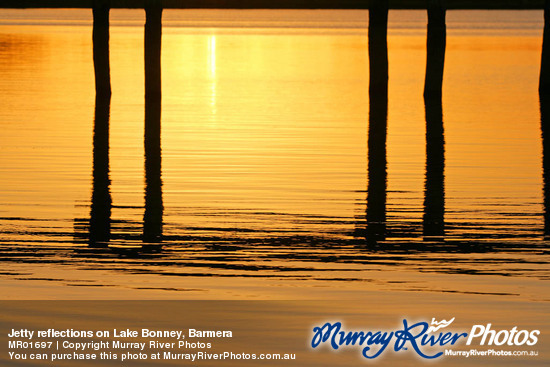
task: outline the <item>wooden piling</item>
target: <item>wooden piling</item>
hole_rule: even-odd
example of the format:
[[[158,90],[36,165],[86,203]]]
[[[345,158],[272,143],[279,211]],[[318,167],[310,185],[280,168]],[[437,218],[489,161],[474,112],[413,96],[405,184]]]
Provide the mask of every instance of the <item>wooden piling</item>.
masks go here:
[[[161,49],[162,27],[162,8],[160,0],[146,0],[145,10],[146,14],[144,45],[145,69],[145,132],[144,137],[145,159],[145,205],[143,235],[144,246],[149,246],[154,243],[162,242],[163,209],[161,166]]]
[[[162,27],[162,9],[160,0],[146,0],[146,4],[145,8],[146,16],[144,44],[145,70],[145,93],[146,99],[161,99],[161,49]]]
[[[550,94],[550,0],[545,0],[544,17],[544,24],[543,39],[542,48],[541,63],[539,85],[539,94]]]
[[[93,14],[93,28],[92,35],[95,82],[96,94],[111,96],[110,72],[109,49],[109,20],[110,0],[94,0],[94,5],[92,10]]]
[[[428,0],[427,12],[428,14],[427,39],[427,56],[425,80],[424,96],[431,98],[441,98],[442,90],[444,68],[446,41],[446,12],[444,0]]]
[[[388,0],[370,0],[369,16],[368,39],[369,65],[369,94],[382,94],[387,95],[388,87],[388,58],[387,35],[388,7]]]
[[[426,164],[424,201],[423,230],[424,240],[441,240],[444,236],[444,223],[445,201],[444,179],[445,159],[445,152],[444,129],[441,98],[425,98],[426,138]]]

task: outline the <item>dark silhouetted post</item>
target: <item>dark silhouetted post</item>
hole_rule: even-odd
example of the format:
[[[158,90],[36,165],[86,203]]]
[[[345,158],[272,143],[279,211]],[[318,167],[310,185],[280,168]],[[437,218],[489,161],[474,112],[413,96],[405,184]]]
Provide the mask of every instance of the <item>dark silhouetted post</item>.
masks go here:
[[[110,104],[110,97],[99,93],[96,96],[94,130],[93,141],[93,178],[92,199],[90,216],[89,235],[89,244],[93,247],[106,247],[110,238],[111,230],[111,210],[112,202],[110,190],[109,163],[109,126]]]
[[[145,47],[145,135],[144,141],[145,149],[145,206],[143,236],[144,245],[162,242],[163,208],[161,168],[161,49],[162,27],[162,8],[159,0],[146,0]]]
[[[95,80],[96,94],[111,95],[110,73],[109,50],[109,16],[110,0],[94,0],[93,15],[93,31],[92,35],[93,47],[93,55]]]
[[[162,242],[163,210],[162,183],[161,170],[161,104],[159,99],[153,98],[151,99],[146,99],[145,110],[145,183],[145,206],[143,236],[143,241],[147,244]]]
[[[366,240],[368,245],[375,245],[386,237],[386,202],[387,168],[386,147],[387,125],[388,90],[388,59],[387,36],[388,6],[388,0],[371,0],[369,10],[369,28],[368,39],[369,61],[369,120],[368,143],[368,178],[366,218],[367,222]]]
[[[387,36],[388,6],[388,0],[370,0],[369,17],[368,43],[369,57],[369,94],[387,94],[388,82],[388,59]]]
[[[541,133],[543,150],[542,152],[543,178],[543,191],[544,213],[544,235],[545,239],[550,239],[550,95],[546,94],[540,94]]]
[[[425,240],[442,240],[444,236],[444,222],[445,202],[444,179],[445,158],[444,133],[441,98],[425,98],[426,134],[426,164],[425,187],[424,209],[423,222],[423,234]]]
[[[432,98],[440,98],[442,93],[442,88],[444,68],[446,41],[446,12],[444,4],[444,0],[428,0],[428,18],[427,41],[427,56],[425,80],[424,96]]]
[[[544,18],[544,22],[543,43],[542,50],[541,65],[539,85],[539,94],[550,94],[550,0],[545,0]]]
[[[147,100],[157,99],[161,99],[161,49],[162,27],[162,8],[159,0],[146,0],[146,17],[144,43],[145,65],[145,95]]]
[[[368,178],[367,201],[367,211],[366,215],[367,223],[367,232],[366,237],[368,245],[375,245],[380,241],[386,239],[386,212],[387,178],[386,140],[387,134],[387,111],[388,101],[387,94],[381,93],[379,94],[371,93],[369,100],[370,102],[368,140]]]

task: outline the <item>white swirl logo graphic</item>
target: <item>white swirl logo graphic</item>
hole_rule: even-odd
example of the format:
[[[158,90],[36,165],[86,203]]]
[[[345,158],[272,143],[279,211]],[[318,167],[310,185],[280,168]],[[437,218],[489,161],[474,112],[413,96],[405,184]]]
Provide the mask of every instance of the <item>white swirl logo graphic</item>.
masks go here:
[[[440,329],[445,328],[451,324],[455,319],[454,316],[450,321],[442,320],[439,322],[436,321],[435,318],[432,318],[431,326],[429,327],[427,332],[429,333],[431,332],[435,332]]]

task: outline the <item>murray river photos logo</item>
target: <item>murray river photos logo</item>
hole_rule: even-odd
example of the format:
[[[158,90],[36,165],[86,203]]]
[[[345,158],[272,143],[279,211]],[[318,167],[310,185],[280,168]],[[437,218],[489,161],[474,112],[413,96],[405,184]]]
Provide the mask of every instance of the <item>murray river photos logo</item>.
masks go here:
[[[480,346],[534,346],[538,343],[539,330],[521,330],[516,326],[510,329],[493,329],[492,324],[485,324],[473,325],[468,332],[447,330],[456,318],[438,321],[434,319],[429,323],[425,321],[410,323],[407,319],[403,319],[401,328],[394,330],[380,330],[346,331],[340,322],[326,322],[323,326],[314,326],[311,347],[316,348],[326,345],[334,350],[338,350],[344,347],[354,347],[359,348],[363,357],[369,359],[374,359],[391,350],[395,353],[405,351],[411,351],[424,359],[435,359],[445,355],[468,357],[478,355],[534,355],[533,352],[520,351],[524,354],[515,354],[511,351],[498,351],[490,350],[496,354],[489,353],[489,351],[478,351],[474,349],[462,350],[453,350],[455,345],[465,344],[469,348]]]

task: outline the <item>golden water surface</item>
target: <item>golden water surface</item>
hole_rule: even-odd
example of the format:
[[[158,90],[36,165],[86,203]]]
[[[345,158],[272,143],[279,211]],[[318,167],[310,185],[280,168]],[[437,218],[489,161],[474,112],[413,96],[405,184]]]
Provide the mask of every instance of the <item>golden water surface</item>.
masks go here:
[[[110,48],[112,95],[110,105],[95,105],[90,13],[85,12],[3,11],[0,24],[0,240],[1,277],[17,298],[28,298],[27,290],[60,284],[62,297],[92,295],[91,287],[111,287],[122,297],[142,298],[157,290],[162,297],[265,298],[299,298],[344,289],[353,294],[368,289],[425,292],[473,293],[547,302],[548,256],[545,238],[541,119],[537,89],[541,47],[541,12],[450,13],[442,104],[445,147],[434,154],[444,159],[443,191],[430,200],[427,186],[426,111],[422,96],[425,67],[425,15],[418,12],[395,12],[390,16],[389,49],[389,98],[387,120],[387,178],[383,230],[374,238],[368,231],[378,224],[367,219],[368,160],[384,160],[377,152],[368,153],[369,111],[366,12],[234,12],[226,13],[165,11],[162,50],[161,175],[153,178],[147,192],[144,144],[143,12],[113,11]],[[106,165],[94,162],[94,124],[99,113],[109,114],[109,144],[95,147],[107,154]],[[429,233],[426,211],[431,201],[444,210],[444,222],[436,220],[434,233]],[[150,239],[145,233],[150,219],[154,234]]]

